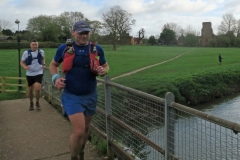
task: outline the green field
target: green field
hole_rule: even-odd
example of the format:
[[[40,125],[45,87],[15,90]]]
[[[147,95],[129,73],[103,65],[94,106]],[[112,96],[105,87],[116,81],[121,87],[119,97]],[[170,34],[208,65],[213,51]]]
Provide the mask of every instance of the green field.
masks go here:
[[[171,48],[165,47],[160,47],[138,46],[123,46],[119,47],[117,51],[113,51],[110,46],[103,46],[105,53],[106,58],[111,68],[110,76],[113,77],[144,67],[153,64],[172,58],[191,49],[192,48],[175,47]],[[2,58],[0,59],[0,63],[2,67],[0,69],[0,75],[11,76],[18,76],[18,50],[0,50],[0,54]],[[57,49],[44,48],[46,59],[46,64],[48,65],[52,59]],[[22,53],[27,49],[21,49],[21,57]],[[25,72],[22,68],[22,72],[25,73]]]
[[[144,67],[171,59],[181,54],[185,53],[185,54],[173,60],[168,62],[142,71],[135,74],[114,80],[114,82],[159,96],[163,97],[166,92],[169,91],[173,92],[176,96],[176,100],[180,102],[192,101],[191,96],[199,96],[203,98],[206,96],[214,96],[212,92],[214,91],[215,97],[221,96],[219,92],[225,91],[227,95],[231,91],[227,90],[228,85],[240,85],[238,75],[240,71],[240,63],[239,59],[240,55],[238,48],[203,48],[173,47],[151,46],[120,46],[117,51],[113,51],[110,46],[103,46],[106,58],[110,66],[110,72],[109,74],[112,78],[135,70]],[[0,71],[0,76],[18,76],[18,50],[0,50],[1,57],[0,62],[1,66]],[[55,53],[56,49],[48,49],[44,49],[46,57],[46,64],[49,64]],[[223,60],[221,67],[218,61],[218,54],[222,54]],[[190,95],[186,95],[185,91],[182,91],[181,87],[188,91]],[[25,71],[22,69],[22,75],[25,76]],[[21,55],[24,50],[23,48],[21,51]]]

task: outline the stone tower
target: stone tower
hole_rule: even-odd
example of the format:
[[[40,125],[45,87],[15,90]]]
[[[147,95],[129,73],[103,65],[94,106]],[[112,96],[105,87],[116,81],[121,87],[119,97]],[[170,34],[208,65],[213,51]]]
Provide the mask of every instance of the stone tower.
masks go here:
[[[212,27],[211,22],[204,22],[202,23],[201,38],[201,43],[200,41],[201,46],[209,46],[210,44],[210,42],[209,44],[210,40],[214,38],[213,30]]]

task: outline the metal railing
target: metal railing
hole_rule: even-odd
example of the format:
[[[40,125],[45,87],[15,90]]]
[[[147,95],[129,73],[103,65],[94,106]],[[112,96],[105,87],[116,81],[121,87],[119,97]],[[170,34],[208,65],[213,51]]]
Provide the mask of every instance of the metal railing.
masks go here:
[[[111,160],[114,156],[118,159],[126,160],[130,159],[143,160],[167,160],[171,159],[180,160],[217,160],[230,159],[235,160],[240,158],[240,137],[238,133],[240,130],[240,124],[228,121],[202,112],[174,102],[174,96],[171,92],[166,93],[166,97],[164,99],[124,86],[111,82],[109,76],[104,79],[98,79],[98,97],[97,112],[92,121],[91,125],[91,129],[107,140],[107,145],[108,155]],[[43,90],[44,96],[53,103],[61,104],[60,97],[62,92],[51,85],[51,77],[47,71],[44,75]]]

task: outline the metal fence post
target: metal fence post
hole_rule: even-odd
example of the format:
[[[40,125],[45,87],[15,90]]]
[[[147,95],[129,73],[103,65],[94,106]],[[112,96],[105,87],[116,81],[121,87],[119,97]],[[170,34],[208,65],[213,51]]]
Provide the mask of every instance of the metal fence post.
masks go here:
[[[51,104],[53,105],[53,101],[54,89],[54,84],[51,84],[50,88],[51,87],[50,103]]]
[[[110,82],[110,78],[111,77],[107,76],[106,75],[104,84],[105,90],[105,105],[106,121],[106,125],[107,141],[107,149],[108,159],[113,159],[113,155],[114,156],[109,145],[110,144],[109,141],[111,141],[112,137],[112,128],[111,123],[112,122],[108,121],[108,115],[109,117],[112,113],[111,102],[111,88],[108,84],[107,86],[107,82]]]
[[[171,103],[174,102],[175,98],[174,94],[170,92],[167,92],[165,95],[165,160],[170,160],[171,158],[170,154],[171,155],[174,155],[174,108],[171,107]]]

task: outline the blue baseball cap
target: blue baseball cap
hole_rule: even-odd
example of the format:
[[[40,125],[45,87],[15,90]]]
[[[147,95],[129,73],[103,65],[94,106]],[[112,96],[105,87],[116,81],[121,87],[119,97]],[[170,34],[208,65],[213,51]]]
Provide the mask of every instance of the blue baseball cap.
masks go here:
[[[81,20],[77,22],[73,25],[73,30],[78,32],[79,33],[86,31],[91,32],[91,29],[89,25],[86,21],[82,20]]]

